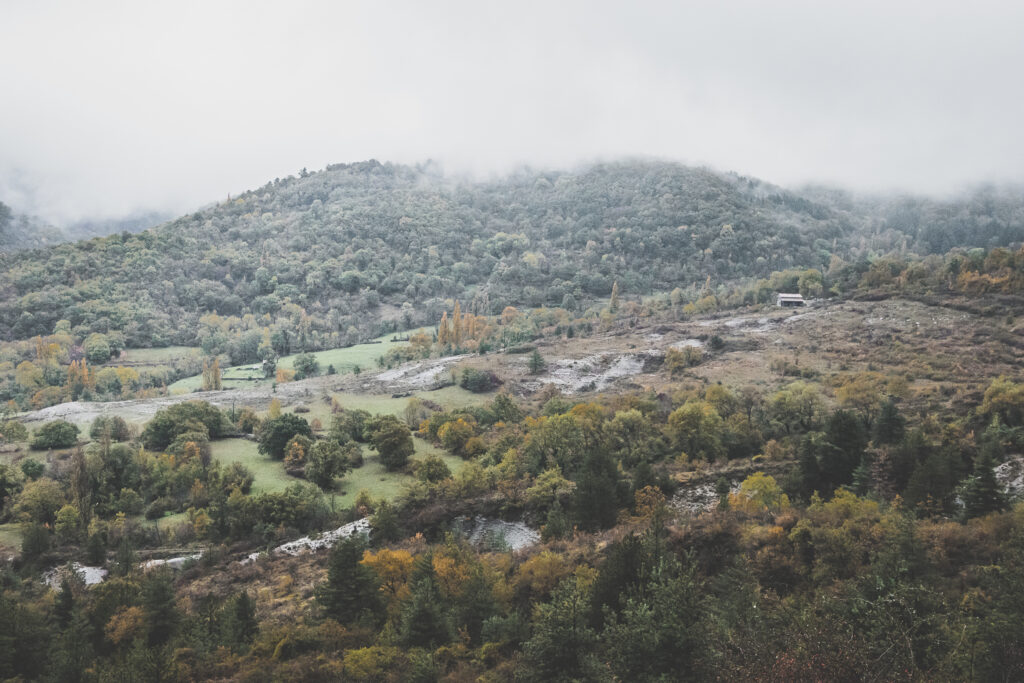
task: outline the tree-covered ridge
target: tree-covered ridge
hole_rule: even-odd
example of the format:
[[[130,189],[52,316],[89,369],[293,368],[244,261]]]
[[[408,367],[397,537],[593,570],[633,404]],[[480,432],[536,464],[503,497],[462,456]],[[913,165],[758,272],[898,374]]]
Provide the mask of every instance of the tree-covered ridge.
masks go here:
[[[914,200],[867,203],[836,194],[795,194],[754,180],[659,162],[625,162],[597,165],[575,172],[522,172],[496,181],[476,182],[447,179],[430,166],[408,167],[369,161],[278,180],[229,201],[136,235],[125,234],[6,256],[0,279],[0,334],[11,340],[52,333],[57,320],[69,319],[76,336],[122,329],[129,347],[195,343],[202,314],[255,315],[294,329],[300,323],[313,348],[373,335],[394,319],[412,326],[436,322],[447,300],[461,298],[470,312],[496,314],[506,305],[577,304],[608,295],[615,280],[628,294],[649,293],[702,282],[765,276],[788,267],[827,267],[833,254],[850,261],[901,248],[927,253],[947,246],[937,235],[952,235],[956,245],[991,246],[1024,239],[1020,197],[987,190],[964,202],[943,203]]]
[[[22,249],[29,249],[42,247],[63,241],[67,239],[64,233],[56,227],[51,226],[36,218],[22,214],[16,214],[12,208],[0,201],[0,253]]]

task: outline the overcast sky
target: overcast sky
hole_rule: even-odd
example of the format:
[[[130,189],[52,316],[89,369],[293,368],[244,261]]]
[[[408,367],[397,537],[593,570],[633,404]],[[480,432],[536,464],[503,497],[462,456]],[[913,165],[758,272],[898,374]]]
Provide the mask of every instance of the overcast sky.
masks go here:
[[[295,172],[368,157],[409,163],[433,157],[451,170],[498,173],[519,164],[562,167],[599,158],[644,155],[737,171],[789,186],[815,181],[864,190],[895,189],[940,194],[982,181],[1024,181],[1024,2],[761,2],[556,2],[435,2],[299,2],[64,2],[0,0],[0,200],[59,222],[82,217],[113,216],[140,209],[184,211]]]

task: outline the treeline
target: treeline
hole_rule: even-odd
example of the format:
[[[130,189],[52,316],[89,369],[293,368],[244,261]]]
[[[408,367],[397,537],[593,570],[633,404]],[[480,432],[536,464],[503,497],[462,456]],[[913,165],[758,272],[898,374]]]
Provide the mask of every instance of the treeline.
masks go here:
[[[436,322],[450,299],[461,299],[467,313],[497,315],[504,307],[577,306],[608,295],[617,280],[623,293],[644,294],[702,284],[709,275],[716,284],[796,267],[826,269],[834,255],[850,263],[903,248],[925,254],[950,248],[932,238],[950,224],[957,246],[1001,246],[1024,239],[1020,201],[990,190],[958,203],[907,200],[895,206],[831,196],[806,199],[751,180],[657,162],[605,164],[572,173],[524,173],[489,183],[453,183],[427,169],[365,162],[279,180],[220,205],[136,235],[125,234],[6,256],[0,278],[0,333],[10,340],[50,334],[59,319],[69,320],[76,337],[121,330],[129,347],[198,344],[202,315],[270,317],[269,328],[283,316],[294,320],[296,307],[310,317],[306,336],[292,351],[321,348],[390,331],[387,323],[407,329]]]
[[[283,492],[250,496],[254,475],[237,462],[224,467],[211,457],[211,441],[255,428],[259,423],[251,411],[243,410],[233,417],[204,402],[185,402],[159,411],[140,433],[118,417],[99,417],[85,435],[68,422],[53,421],[37,429],[30,444],[35,453],[23,458],[18,467],[0,463],[0,521],[12,521],[21,525],[23,561],[34,563],[71,554],[98,565],[105,564],[109,551],[129,554],[137,548],[169,542],[188,543],[198,539],[236,539],[258,544],[274,542],[289,533],[308,531],[328,523],[332,516],[316,488],[299,481]],[[15,422],[0,425],[0,434],[13,441],[28,440],[28,433]],[[164,530],[142,520],[156,520],[182,511],[188,520]],[[52,457],[53,450],[65,452],[63,457]]]
[[[23,341],[0,343],[0,414],[44,407],[75,400],[105,400],[148,397],[165,394],[167,385],[175,381],[198,373],[202,364],[198,355],[185,354],[180,358],[138,367],[120,359],[127,340],[118,330],[106,334],[93,333],[84,338],[73,335],[68,321],[60,320],[51,333]]]
[[[0,201],[0,253],[25,249],[38,248],[58,243],[68,239],[66,234],[59,229],[31,216],[16,213],[4,203]]]

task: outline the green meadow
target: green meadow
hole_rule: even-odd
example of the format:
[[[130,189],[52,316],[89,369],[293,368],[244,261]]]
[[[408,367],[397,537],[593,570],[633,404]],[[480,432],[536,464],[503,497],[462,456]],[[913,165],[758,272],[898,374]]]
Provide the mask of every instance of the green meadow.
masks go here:
[[[213,458],[223,465],[240,462],[254,474],[253,493],[281,491],[292,483],[305,481],[288,475],[285,471],[283,462],[274,460],[259,453],[255,442],[244,439],[225,439],[211,443]],[[364,465],[347,473],[341,480],[336,493],[340,502],[351,503],[360,490],[366,489],[374,499],[390,499],[399,494],[404,486],[414,480],[412,476],[398,472],[389,472],[384,468],[375,452],[363,444]],[[440,455],[454,474],[465,464],[461,459],[420,439],[414,439],[416,451],[412,460],[419,459],[431,454]]]
[[[377,359],[392,348],[407,342],[391,341],[395,337],[404,338],[418,330],[410,330],[405,332],[390,333],[377,338],[371,342],[342,348],[313,352],[319,364],[321,374],[326,373],[329,366],[333,366],[338,374],[350,374],[357,370],[364,371],[377,369]],[[264,378],[260,364],[251,364],[222,369],[222,383],[224,388],[251,388],[273,384],[273,378]],[[190,393],[201,388],[202,378],[200,374],[177,381],[167,388],[171,394]],[[293,369],[296,354],[279,358],[278,368]]]

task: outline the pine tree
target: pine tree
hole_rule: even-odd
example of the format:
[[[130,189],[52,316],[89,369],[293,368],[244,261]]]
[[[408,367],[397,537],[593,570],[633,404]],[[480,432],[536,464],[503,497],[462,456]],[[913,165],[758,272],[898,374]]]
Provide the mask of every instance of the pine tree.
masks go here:
[[[533,635],[523,646],[522,669],[517,672],[517,679],[530,682],[583,680],[590,681],[607,679],[608,675],[597,656],[598,636],[589,625],[587,617],[591,607],[591,595],[585,585],[573,576],[562,581],[554,592],[551,602],[538,605],[534,612]]]
[[[723,476],[716,481],[715,488],[715,492],[718,497],[718,509],[723,510],[727,510],[729,507],[730,484],[726,478]]]
[[[415,581],[411,596],[402,611],[400,625],[400,636],[402,644],[408,647],[424,647],[432,650],[452,640],[452,626],[444,604],[433,577],[427,576]]]
[[[990,455],[983,451],[975,463],[974,474],[967,481],[964,487],[962,496],[966,517],[970,518],[982,516],[994,512],[999,512],[1006,508],[1005,496],[995,476],[993,461]]]
[[[102,534],[98,532],[90,535],[87,542],[86,552],[87,562],[94,566],[101,566],[105,564],[106,558],[106,543]]]
[[[60,638],[54,642],[49,662],[51,680],[71,683],[92,680],[89,670],[90,664],[94,659],[93,640],[93,627],[83,609],[74,609],[69,625],[63,632]]]
[[[121,540],[115,555],[115,559],[114,574],[121,576],[128,576],[134,568],[136,557],[132,546],[127,536]]]
[[[146,576],[142,589],[142,605],[145,616],[147,636],[147,641],[150,646],[162,645],[169,641],[177,628],[179,617],[175,602],[175,596],[170,573],[166,571],[153,571]]]
[[[813,493],[822,489],[822,473],[818,460],[814,440],[809,436],[802,439],[799,450],[797,469],[797,484],[794,492],[804,499],[809,499]]]
[[[550,509],[547,516],[545,525],[542,528],[542,540],[545,542],[555,539],[560,539],[566,536],[570,530],[569,525],[569,521],[559,501],[557,499]]]
[[[67,627],[71,620],[74,606],[74,598],[70,581],[65,577],[61,582],[61,587],[54,604],[54,614],[59,628],[63,629]]]
[[[876,444],[894,444],[900,442],[904,437],[906,421],[900,414],[897,407],[890,399],[882,404],[876,423],[873,437]]]
[[[852,490],[859,496],[866,496],[872,489],[873,480],[872,475],[872,459],[870,455],[866,453],[862,457],[859,465],[854,471],[852,481]]]
[[[528,361],[528,366],[530,373],[536,375],[541,373],[546,366],[546,364],[543,358],[537,349],[534,349]]]
[[[328,580],[317,588],[317,599],[327,615],[344,624],[350,624],[360,620],[367,614],[374,614],[381,607],[376,577],[371,569],[361,563],[366,544],[362,536],[354,535],[339,542],[331,552],[328,563]]]
[[[259,624],[255,615],[255,605],[247,592],[243,590],[229,605],[226,610],[225,629],[224,637],[227,641],[236,646],[247,645],[251,643],[258,631]]]
[[[617,467],[613,459],[602,449],[595,449],[587,455],[580,474],[577,479],[577,487],[574,492],[573,500],[574,516],[581,529],[594,530],[611,527],[615,522],[619,496],[618,486],[619,480]]]
[[[402,535],[398,516],[394,508],[386,501],[381,501],[378,505],[376,510],[370,521],[374,539],[384,543],[394,542],[400,539]]]

